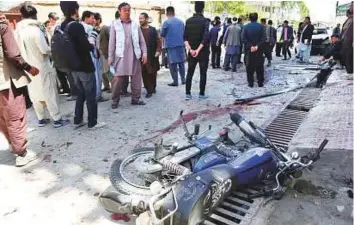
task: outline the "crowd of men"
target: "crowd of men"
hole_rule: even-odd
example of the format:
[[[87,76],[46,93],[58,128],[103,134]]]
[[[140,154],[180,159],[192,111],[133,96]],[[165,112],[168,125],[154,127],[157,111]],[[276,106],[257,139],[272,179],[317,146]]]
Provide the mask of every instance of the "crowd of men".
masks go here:
[[[252,88],[255,82],[254,73],[256,73],[258,87],[264,87],[264,60],[268,60],[267,66],[271,66],[273,49],[276,45],[276,55],[280,56],[281,49],[285,61],[292,57],[289,49],[296,37],[299,44],[297,57],[304,62],[309,62],[313,29],[310,18],[306,17],[296,33],[286,20],[279,29],[274,29],[272,20],[261,19],[261,23],[258,23],[258,13],[249,14],[250,23],[244,25],[241,17],[228,18],[223,25],[219,16],[212,21],[203,16],[205,2],[195,1],[195,14],[184,23],[176,17],[174,7],[166,8],[167,19],[163,24],[160,31],[149,25],[149,16],[145,13],[140,14],[139,23],[131,19],[131,6],[127,3],[121,3],[110,26],[102,25],[101,14],[88,11],[83,12],[80,20],[79,5],[76,1],[60,1],[60,7],[65,17],[64,21],[58,25],[58,16],[54,13],[48,14],[48,20],[43,24],[37,20],[37,10],[28,1],[19,8],[23,19],[17,24],[15,32],[11,30],[4,14],[0,12],[0,32],[2,44],[0,50],[0,62],[2,69],[0,73],[0,130],[8,140],[16,157],[16,166],[22,166],[34,160],[38,156],[27,149],[26,124],[26,109],[33,105],[40,128],[51,122],[45,115],[45,109],[48,110],[55,128],[67,125],[70,121],[61,117],[58,91],[70,95],[67,100],[76,100],[75,109],[74,125],[80,127],[87,125],[90,130],[106,126],[105,122],[98,122],[97,103],[107,101],[102,95],[102,91],[112,92],[111,105],[112,110],[118,110],[121,97],[131,96],[131,105],[146,105],[141,99],[142,82],[146,91],[146,98],[151,98],[156,92],[156,84],[157,72],[160,67],[159,58],[163,50],[167,53],[168,63],[172,79],[171,88],[180,84],[185,85],[185,100],[194,98],[191,91],[193,74],[198,63],[200,72],[199,99],[206,99],[207,73],[211,49],[211,65],[213,69],[221,68],[221,46],[225,47],[223,70],[236,72],[239,65],[244,63],[246,67],[248,86]],[[352,73],[353,41],[352,6],[342,30],[335,29],[332,37],[333,45],[324,58],[340,58],[349,73]],[[87,105],[88,116],[87,123],[83,118],[85,101]],[[186,59],[188,64],[187,73],[185,67]],[[127,91],[130,82],[131,93]],[[244,52],[243,63],[240,61]]]

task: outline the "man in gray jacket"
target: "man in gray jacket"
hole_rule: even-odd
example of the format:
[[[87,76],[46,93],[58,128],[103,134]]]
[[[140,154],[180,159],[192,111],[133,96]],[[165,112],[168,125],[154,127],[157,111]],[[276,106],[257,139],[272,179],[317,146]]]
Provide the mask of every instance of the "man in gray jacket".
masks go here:
[[[15,40],[12,29],[9,26],[4,14],[0,12],[0,45],[1,43],[0,52],[0,131],[11,145],[12,151],[16,156],[16,166],[23,166],[36,159],[38,155],[27,149],[27,128],[26,130],[27,123],[26,106],[24,93],[26,92],[26,85],[31,81],[24,71],[26,71],[33,76],[37,75],[39,72],[37,68],[31,66],[25,62],[21,55]]]
[[[269,20],[267,26],[267,21],[264,17],[262,20],[261,18],[261,23],[264,27],[265,34],[266,36],[266,40],[264,44],[264,54],[268,61],[268,62],[267,66],[270,67],[271,66],[272,56],[272,52],[276,41],[277,33],[276,29],[272,26],[273,24],[272,20]]]
[[[241,34],[242,30],[240,26],[237,23],[237,18],[235,17],[232,19],[233,23],[228,27],[224,36],[223,43],[225,45],[226,51],[224,67],[224,70],[227,71],[230,69],[230,61],[232,65],[232,72],[236,72],[236,67],[237,63],[240,59],[237,58],[240,56],[241,46]]]

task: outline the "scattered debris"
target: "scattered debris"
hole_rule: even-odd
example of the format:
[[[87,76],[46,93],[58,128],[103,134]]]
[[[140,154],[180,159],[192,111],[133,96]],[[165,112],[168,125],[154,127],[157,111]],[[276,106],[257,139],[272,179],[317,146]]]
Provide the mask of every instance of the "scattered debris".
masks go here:
[[[45,144],[45,141],[42,141],[41,146],[42,147],[52,147],[52,145],[49,145]]]
[[[338,206],[336,207],[338,212],[341,213],[344,211],[345,207],[343,206]]]
[[[27,129],[28,134],[29,133],[36,130],[36,128],[32,128],[30,127],[28,128]]]
[[[99,196],[99,193],[97,192],[95,193],[94,194],[95,197]]]
[[[7,212],[4,214],[3,215],[3,216],[7,216],[14,213],[18,211],[18,208],[14,208],[16,209],[11,210],[13,211]]]
[[[108,162],[108,159],[103,159],[104,162]]]
[[[306,195],[312,195],[327,199],[334,199],[335,197],[338,193],[332,190],[324,188],[320,186],[316,186],[314,185],[309,181],[303,180],[301,179],[297,181],[296,182],[294,186],[294,190]]]
[[[73,144],[73,142],[67,142],[63,144],[59,147],[64,147],[65,145],[67,150],[69,146]]]
[[[129,216],[125,214],[121,214],[115,213],[111,215],[111,219],[116,221],[119,220],[123,220],[125,222],[129,222],[131,220]]]
[[[48,162],[48,163],[52,161],[52,156],[50,154],[46,154],[45,156],[44,154],[43,161]]]
[[[55,160],[53,160],[53,163],[57,163],[57,161]]]

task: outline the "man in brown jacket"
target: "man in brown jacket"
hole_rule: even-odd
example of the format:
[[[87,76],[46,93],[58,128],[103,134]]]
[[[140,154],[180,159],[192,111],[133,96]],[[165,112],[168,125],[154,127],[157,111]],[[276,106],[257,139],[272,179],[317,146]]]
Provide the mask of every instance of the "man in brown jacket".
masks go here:
[[[0,132],[4,134],[4,135],[11,145],[12,151],[16,156],[16,166],[23,166],[36,159],[38,155],[28,150],[27,149],[27,137],[26,132],[27,119],[25,98],[23,94],[27,84],[31,81],[24,71],[26,71],[33,76],[37,75],[39,72],[37,68],[31,66],[25,62],[21,55],[18,47],[14,38],[13,31],[9,26],[4,14],[0,12],[0,74]]]

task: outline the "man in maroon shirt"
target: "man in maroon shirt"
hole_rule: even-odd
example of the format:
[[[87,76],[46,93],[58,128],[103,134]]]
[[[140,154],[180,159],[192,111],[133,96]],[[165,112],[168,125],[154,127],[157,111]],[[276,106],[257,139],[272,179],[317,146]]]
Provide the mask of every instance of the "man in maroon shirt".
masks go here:
[[[0,52],[0,131],[10,143],[12,148],[12,152],[16,155],[16,166],[23,166],[36,159],[37,158],[37,154],[27,149],[26,127],[27,123],[26,106],[24,94],[26,86],[30,81],[30,80],[25,71],[33,76],[38,74],[39,70],[25,62],[21,55],[18,47],[14,38],[13,32],[8,23],[4,14],[0,12],[0,41],[1,45]]]

